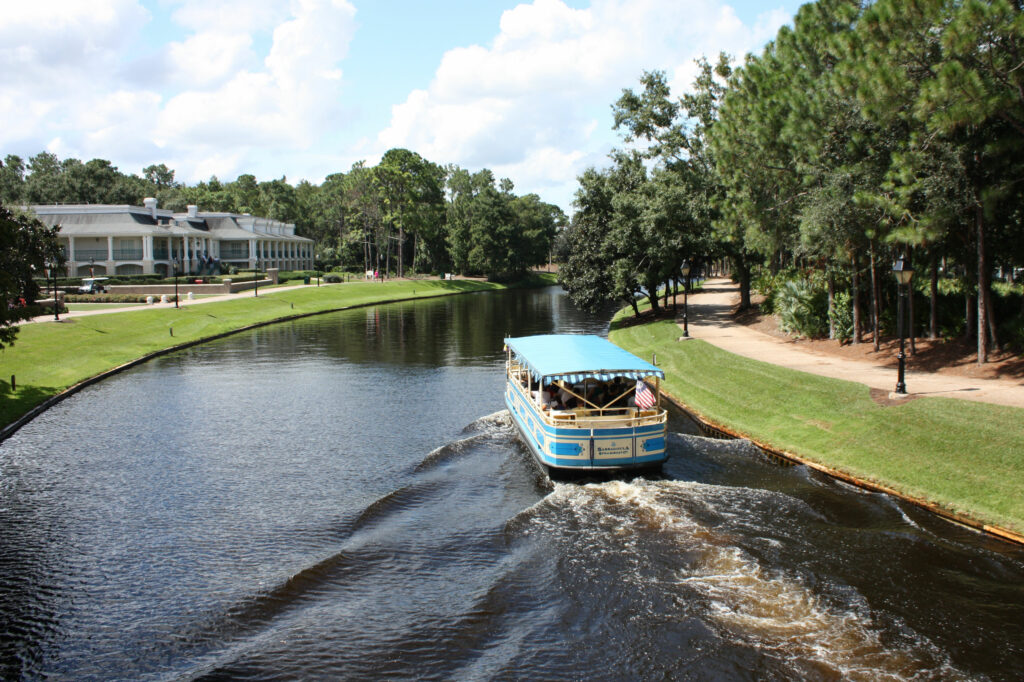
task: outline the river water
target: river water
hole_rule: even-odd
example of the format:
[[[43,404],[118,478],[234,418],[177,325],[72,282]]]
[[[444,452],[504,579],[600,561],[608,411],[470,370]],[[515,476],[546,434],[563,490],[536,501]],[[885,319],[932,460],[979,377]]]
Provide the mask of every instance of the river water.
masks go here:
[[[774,464],[746,442],[703,439],[682,415],[669,420],[671,458],[661,477],[554,484],[540,474],[502,409],[503,334],[605,331],[607,316],[589,317],[572,309],[558,289],[478,295],[355,310],[271,326],[160,358],[88,389],[50,410],[0,446],[0,676],[4,679],[776,679],[1017,679],[1024,668],[1024,551],[960,528],[882,495],[865,493],[802,468]]]

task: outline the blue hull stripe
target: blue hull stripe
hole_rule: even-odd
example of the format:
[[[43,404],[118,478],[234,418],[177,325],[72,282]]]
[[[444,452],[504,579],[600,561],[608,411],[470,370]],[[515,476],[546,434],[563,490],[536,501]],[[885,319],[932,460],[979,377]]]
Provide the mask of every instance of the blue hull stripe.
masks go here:
[[[545,466],[568,469],[616,469],[649,467],[664,462],[667,458],[665,447],[665,424],[647,425],[635,428],[620,428],[595,430],[593,437],[596,447],[599,442],[636,437],[636,457],[596,457],[591,461],[589,454],[591,436],[589,429],[576,429],[553,427],[546,424],[539,418],[519,388],[508,383],[512,390],[506,392],[506,405],[519,432],[537,460]],[[516,409],[513,395],[518,398],[522,406],[521,411]],[[545,452],[542,442],[550,443],[551,454]]]

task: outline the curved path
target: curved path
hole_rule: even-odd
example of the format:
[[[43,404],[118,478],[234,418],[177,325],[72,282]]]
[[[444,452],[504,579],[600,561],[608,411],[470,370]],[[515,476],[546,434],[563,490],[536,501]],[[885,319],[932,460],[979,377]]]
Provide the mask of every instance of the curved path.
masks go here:
[[[893,390],[897,378],[892,368],[868,362],[858,361],[802,349],[794,342],[768,335],[735,322],[732,317],[732,312],[739,300],[739,286],[726,279],[713,279],[705,282],[702,291],[689,296],[689,331],[691,336],[703,340],[729,352],[796,370],[859,383],[888,392]],[[1024,382],[1010,379],[984,379],[917,371],[908,365],[905,377],[909,397],[948,397],[1024,408]]]

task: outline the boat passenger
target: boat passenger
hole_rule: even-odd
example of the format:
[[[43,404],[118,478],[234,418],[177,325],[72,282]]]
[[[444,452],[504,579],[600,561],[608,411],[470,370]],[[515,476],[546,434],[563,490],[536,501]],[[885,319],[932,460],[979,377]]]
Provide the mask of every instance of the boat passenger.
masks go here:
[[[549,384],[540,391],[534,391],[533,396],[540,406],[546,409],[554,407],[555,403],[554,397],[554,388]]]
[[[578,400],[572,393],[567,390],[563,384],[558,393],[557,397],[559,401],[565,409],[574,409],[578,404]]]

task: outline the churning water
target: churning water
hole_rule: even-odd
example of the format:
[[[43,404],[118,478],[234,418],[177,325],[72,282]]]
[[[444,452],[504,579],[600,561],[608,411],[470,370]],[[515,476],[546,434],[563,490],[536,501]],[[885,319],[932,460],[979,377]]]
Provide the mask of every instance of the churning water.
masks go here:
[[[1024,666],[1024,552],[949,524],[885,496],[857,491],[804,468],[775,465],[747,442],[702,439],[682,416],[670,420],[670,461],[659,477],[554,484],[538,472],[502,409],[502,334],[603,330],[603,322],[575,312],[556,289],[459,298],[350,311],[266,328],[159,359],[84,391],[43,415],[0,446],[0,677],[7,679],[565,679],[1014,679]]]

